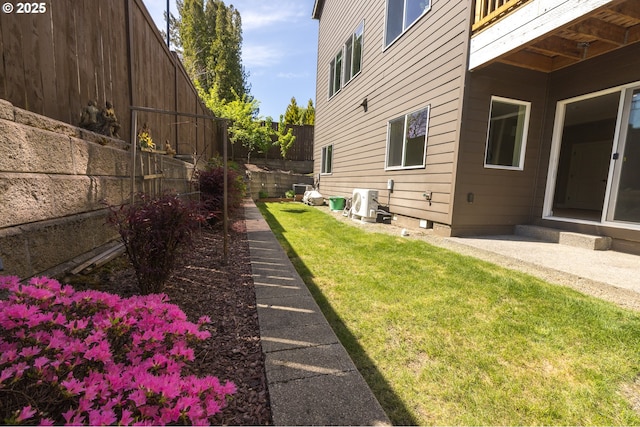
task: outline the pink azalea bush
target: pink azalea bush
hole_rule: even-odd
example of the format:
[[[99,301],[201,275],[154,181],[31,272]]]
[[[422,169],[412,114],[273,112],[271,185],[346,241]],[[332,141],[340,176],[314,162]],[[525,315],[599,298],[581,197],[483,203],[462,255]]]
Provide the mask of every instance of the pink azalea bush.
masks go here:
[[[188,344],[210,337],[209,333],[200,328],[211,320],[205,316],[195,324],[187,321],[186,316],[176,305],[167,303],[166,295],[150,295],[125,298],[99,291],[75,291],[72,287],[48,278],[32,278],[28,285],[21,284],[17,277],[0,277],[0,291],[8,292],[8,299],[0,299],[0,424],[69,425],[153,425],[180,424],[205,425],[225,406],[227,397],[235,392],[235,385],[230,382],[223,384],[215,377],[182,376],[186,361],[194,361],[194,351]]]

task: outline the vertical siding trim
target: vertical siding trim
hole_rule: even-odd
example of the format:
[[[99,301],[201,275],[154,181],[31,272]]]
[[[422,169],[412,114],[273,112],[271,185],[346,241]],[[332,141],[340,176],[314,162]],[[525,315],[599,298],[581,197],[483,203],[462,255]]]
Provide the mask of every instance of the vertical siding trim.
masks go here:
[[[471,0],[468,3],[465,31],[466,34],[465,38],[466,42],[463,48],[464,52],[465,64],[461,77],[462,81],[460,86],[459,105],[457,109],[457,121],[455,143],[452,168],[452,189],[449,195],[449,202],[450,208],[448,214],[448,221],[453,229],[454,212],[456,207],[456,203],[462,203],[466,201],[456,200],[457,189],[458,187],[457,179],[461,140],[463,133],[463,122],[465,115],[465,110],[468,104],[469,93],[467,89],[467,84],[470,56],[470,49],[471,29],[473,21],[475,17],[475,11],[471,6]]]

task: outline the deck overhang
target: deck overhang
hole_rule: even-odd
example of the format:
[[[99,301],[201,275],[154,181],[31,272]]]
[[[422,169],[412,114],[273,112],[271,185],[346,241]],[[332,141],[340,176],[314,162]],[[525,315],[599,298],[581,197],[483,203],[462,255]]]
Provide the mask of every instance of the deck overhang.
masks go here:
[[[640,0],[530,0],[523,1],[512,11],[474,32],[470,42],[469,70],[475,70],[495,62],[499,62],[548,73],[640,41]]]

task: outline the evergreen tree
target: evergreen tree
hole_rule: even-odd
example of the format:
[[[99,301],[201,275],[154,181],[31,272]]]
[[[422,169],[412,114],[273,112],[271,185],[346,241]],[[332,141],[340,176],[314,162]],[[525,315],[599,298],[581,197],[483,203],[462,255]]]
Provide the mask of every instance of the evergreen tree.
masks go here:
[[[290,103],[287,107],[284,116],[284,124],[296,125],[300,124],[301,112],[296,100],[295,97],[292,97]]]
[[[212,90],[216,90],[216,95],[225,102],[230,102],[234,100],[233,91],[241,96],[248,92],[247,77],[241,62],[242,29],[240,13],[232,6],[227,7],[222,0],[178,0],[177,4],[180,16],[176,23],[181,44],[184,64],[194,84],[198,87],[205,98],[210,96]]]
[[[228,102],[234,100],[234,92],[242,96],[247,92],[245,86],[246,76],[241,63],[241,46],[242,42],[241,25],[241,18],[239,12],[232,7],[219,7],[217,8],[215,38],[212,44],[209,68],[213,70],[214,80],[217,85],[218,95],[219,98]]]
[[[313,105],[313,102],[310,98],[306,109],[300,109],[302,110],[300,122],[301,125],[314,125],[315,123],[315,109]]]

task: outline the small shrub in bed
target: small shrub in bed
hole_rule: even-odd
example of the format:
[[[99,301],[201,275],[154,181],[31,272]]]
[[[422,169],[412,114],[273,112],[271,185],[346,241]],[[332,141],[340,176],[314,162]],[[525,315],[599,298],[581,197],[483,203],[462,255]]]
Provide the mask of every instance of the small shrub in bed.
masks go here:
[[[224,187],[224,168],[215,165],[206,170],[198,172],[198,182],[201,195],[201,202],[202,206],[206,211],[209,218],[214,222],[222,219]],[[227,173],[228,189],[228,211],[231,213],[239,208],[246,193],[246,186],[240,173],[233,169],[228,169]]]
[[[0,277],[0,288],[9,292],[8,298],[0,301],[0,424],[63,425],[122,425],[209,424],[212,416],[225,407],[227,397],[236,391],[233,383],[222,384],[216,377],[185,376],[182,372],[187,362],[194,360],[194,353],[189,344],[209,337],[209,333],[200,329],[210,319],[203,317],[195,324],[186,320],[186,315],[177,306],[167,303],[165,295],[136,296],[128,298],[97,291],[75,291],[72,287],[47,278],[34,278],[26,285],[20,283],[18,277]]]
[[[182,201],[177,195],[169,194],[156,198],[141,193],[137,202],[129,205],[123,205],[118,208],[112,207],[108,220],[118,231],[125,246],[127,254],[134,268],[140,292],[146,294],[162,292],[165,283],[169,278],[175,266],[180,249],[187,245],[203,219],[195,205]]]

